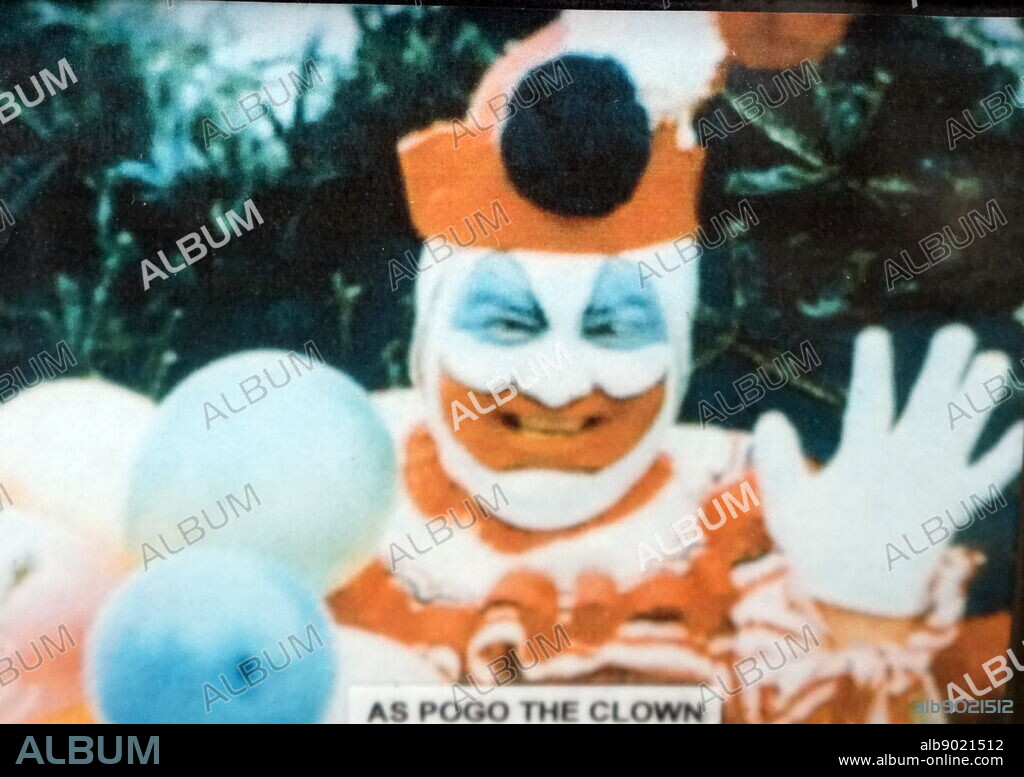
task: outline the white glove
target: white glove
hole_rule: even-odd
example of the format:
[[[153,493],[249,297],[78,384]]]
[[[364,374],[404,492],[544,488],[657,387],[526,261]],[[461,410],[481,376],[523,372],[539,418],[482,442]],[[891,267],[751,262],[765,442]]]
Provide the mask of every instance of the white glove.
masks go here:
[[[946,510],[961,528],[969,522],[961,502],[972,508],[971,494],[991,503],[990,483],[1002,489],[1020,473],[1024,438],[1024,423],[1018,422],[992,448],[971,465],[968,460],[985,424],[977,419],[949,429],[947,403],[977,389],[983,381],[1007,371],[1010,360],[1000,352],[985,352],[971,359],[976,339],[967,326],[946,326],[934,338],[900,420],[895,424],[891,342],[887,331],[875,327],[860,333],[855,344],[852,375],[839,449],[825,467],[813,472],[803,457],[797,433],[782,413],[770,412],[759,418],[754,434],[754,455],[765,506],[767,527],[788,561],[797,593],[841,607],[887,617],[910,617],[922,614],[929,606],[929,585],[948,545],[957,532]]]

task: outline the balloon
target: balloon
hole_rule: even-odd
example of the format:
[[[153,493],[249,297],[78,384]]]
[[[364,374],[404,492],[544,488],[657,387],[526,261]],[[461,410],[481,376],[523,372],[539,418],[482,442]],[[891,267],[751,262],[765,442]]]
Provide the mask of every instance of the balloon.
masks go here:
[[[251,552],[196,547],[189,552],[147,571],[138,570],[101,612],[90,635],[85,667],[91,700],[103,719],[112,723],[313,723],[321,720],[331,693],[335,670],[333,637],[327,615],[317,598],[289,568]]]
[[[90,625],[97,610],[127,568],[109,548],[91,538],[78,535],[63,524],[6,507],[0,513],[0,723],[27,722],[58,714],[82,703],[84,695],[81,673],[83,649]]]
[[[84,379],[63,379],[29,388],[0,406],[0,479],[15,505],[26,511],[54,518],[79,530],[96,534],[119,545],[124,542],[124,517],[129,473],[138,443],[155,412],[155,404],[146,397],[96,378]]]
[[[142,446],[132,474],[129,498],[129,535],[147,570],[197,546],[245,547],[284,561],[304,573],[315,591],[325,590],[330,572],[340,564],[353,564],[371,549],[379,525],[388,508],[393,489],[394,453],[390,437],[364,390],[341,372],[307,357],[282,351],[264,350],[236,354],[214,362],[190,376],[164,400]]]

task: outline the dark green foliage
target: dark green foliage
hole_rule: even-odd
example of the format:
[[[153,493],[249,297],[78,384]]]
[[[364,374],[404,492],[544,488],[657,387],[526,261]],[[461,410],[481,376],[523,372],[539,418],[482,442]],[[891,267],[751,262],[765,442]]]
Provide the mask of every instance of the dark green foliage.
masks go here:
[[[723,313],[747,336],[762,341],[775,333],[824,322],[852,326],[883,322],[910,312],[956,319],[984,314],[1012,315],[1024,297],[1018,247],[1024,234],[1023,110],[1016,109],[1010,118],[989,131],[949,149],[946,122],[968,109],[982,122],[981,99],[1009,85],[1021,92],[1020,71],[984,63],[999,50],[993,41],[983,50],[952,37],[943,20],[906,17],[863,17],[855,23],[843,47],[816,67],[821,82],[724,139],[712,139],[702,206],[704,219],[747,198],[762,223],[723,248],[732,283],[731,298],[720,301]],[[918,277],[887,289],[885,263],[907,249],[919,264],[923,254],[917,242],[977,208],[984,214],[986,201],[996,199],[1009,224]],[[760,87],[770,95],[779,93],[776,73],[733,68],[726,91],[707,106],[706,116],[720,108],[733,124],[742,121],[730,103],[746,91]]]
[[[66,56],[80,81],[3,128],[0,193],[18,223],[2,235],[0,302],[0,368],[6,369],[66,338],[84,372],[94,372],[159,397],[184,375],[218,356],[253,346],[297,348],[312,338],[326,358],[373,388],[405,382],[405,352],[411,324],[410,282],[391,292],[386,260],[418,249],[418,240],[408,218],[394,149],[398,138],[433,121],[462,116],[478,77],[510,38],[522,37],[552,18],[547,12],[505,14],[468,10],[354,8],[362,35],[353,66],[319,90],[334,88],[329,109],[314,122],[303,121],[307,93],[296,98],[298,120],[288,129],[265,118],[273,137],[264,140],[253,126],[229,137],[204,138],[203,117],[224,125],[217,112],[224,109],[238,123],[237,98],[264,86],[257,74],[220,83],[193,112],[181,108],[180,87],[212,54],[201,41],[160,39],[141,56],[128,34],[109,31],[88,9],[19,3],[0,8],[0,84],[7,89]],[[138,263],[162,250],[176,263],[174,241],[206,224],[216,236],[214,217],[252,198],[267,222],[144,293]],[[292,69],[302,74],[303,63],[321,52],[297,51]],[[141,17],[137,31],[161,29],[162,18]],[[155,73],[158,56],[170,63]]]

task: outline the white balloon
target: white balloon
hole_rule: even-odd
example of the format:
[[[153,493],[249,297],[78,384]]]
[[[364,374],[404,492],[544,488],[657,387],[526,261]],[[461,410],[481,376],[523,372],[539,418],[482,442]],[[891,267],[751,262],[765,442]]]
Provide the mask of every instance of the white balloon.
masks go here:
[[[130,469],[139,442],[155,412],[155,404],[144,396],[96,378],[58,380],[31,388],[0,406],[0,480],[18,508],[63,522],[71,527],[122,544],[124,540],[125,503]]]
[[[369,552],[392,497],[395,463],[392,441],[364,390],[344,374],[313,359],[284,351],[262,350],[235,354],[208,365],[187,378],[163,402],[135,461],[129,496],[129,532],[132,550],[147,569],[196,545],[245,547],[282,560],[304,574],[315,590],[324,590],[333,569],[355,563]]]

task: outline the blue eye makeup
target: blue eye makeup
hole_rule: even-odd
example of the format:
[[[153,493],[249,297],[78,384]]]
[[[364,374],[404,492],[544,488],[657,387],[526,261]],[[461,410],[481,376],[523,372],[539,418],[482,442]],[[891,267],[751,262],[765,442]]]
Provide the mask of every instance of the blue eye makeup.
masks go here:
[[[596,278],[591,299],[583,315],[582,332],[584,337],[600,347],[618,350],[633,350],[655,343],[667,341],[667,332],[660,306],[653,290],[642,290],[637,288],[635,266],[630,263],[610,260],[602,269]]]
[[[548,323],[531,289],[527,276],[516,261],[508,257],[489,256],[478,261],[468,281],[455,313],[454,327],[469,333],[482,342],[498,345],[513,345],[527,342],[543,334],[548,329]]]

